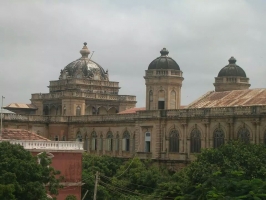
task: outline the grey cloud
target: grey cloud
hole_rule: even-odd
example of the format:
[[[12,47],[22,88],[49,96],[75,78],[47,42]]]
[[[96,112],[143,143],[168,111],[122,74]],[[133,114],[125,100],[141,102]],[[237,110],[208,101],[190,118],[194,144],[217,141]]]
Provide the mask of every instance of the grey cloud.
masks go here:
[[[263,8],[266,4],[264,1],[233,1],[227,0],[217,1],[155,1],[111,1],[6,1],[0,3],[0,64],[1,68],[0,81],[0,95],[6,96],[5,103],[18,102],[29,103],[30,93],[43,92],[48,92],[49,81],[57,79],[61,69],[74,60],[80,57],[79,51],[82,47],[82,43],[86,41],[90,50],[95,52],[92,59],[101,65],[104,69],[108,69],[111,81],[120,81],[121,94],[137,95],[138,106],[145,106],[145,83],[143,77],[150,62],[160,55],[159,51],[165,46],[170,52],[169,56],[175,59],[180,66],[185,78],[182,89],[182,105],[188,104],[206,92],[213,89],[214,78],[222,67],[226,65],[230,56],[235,56],[239,65],[244,69],[250,79],[251,87],[265,87],[264,75],[265,71],[265,40],[266,25],[263,20],[266,16]]]

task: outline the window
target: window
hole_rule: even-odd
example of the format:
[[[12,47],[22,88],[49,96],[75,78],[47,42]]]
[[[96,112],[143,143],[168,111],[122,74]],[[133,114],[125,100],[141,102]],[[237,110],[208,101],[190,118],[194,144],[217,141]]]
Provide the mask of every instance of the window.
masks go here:
[[[218,148],[220,146],[224,144],[224,133],[222,129],[221,128],[217,128],[214,132],[214,148]]]
[[[200,153],[201,145],[201,135],[200,131],[196,128],[192,130],[191,135],[191,142],[190,146],[191,150],[191,153]]]
[[[238,131],[238,139],[244,143],[249,143],[250,139],[250,133],[248,129],[244,127],[242,128]]]
[[[59,141],[59,136],[57,134],[55,137],[54,135],[54,140],[57,141]]]
[[[66,136],[64,134],[62,137],[62,141],[66,141]]]
[[[102,151],[103,149],[103,136],[101,134],[99,141],[99,150]]]
[[[130,135],[128,131],[125,131],[123,135],[122,144],[122,150],[125,151],[129,151],[130,149]]]
[[[80,131],[78,131],[76,137],[76,141],[82,142],[82,135]]]
[[[91,135],[92,136],[91,139],[91,149],[92,151],[96,151],[97,149],[97,135],[95,131],[93,131]]]
[[[159,96],[158,103],[158,109],[165,109],[165,94],[164,90],[160,90],[158,96]]]
[[[145,152],[150,152],[150,148],[151,136],[150,132],[146,132],[145,135]]]
[[[149,93],[149,110],[153,109],[152,108],[153,96],[153,94],[152,89]]]
[[[89,148],[88,149],[89,143],[88,138],[87,134],[86,134],[84,142],[84,150],[88,150]]]
[[[135,134],[133,135],[132,146],[132,152],[135,153]]]
[[[81,114],[81,110],[80,106],[77,106],[76,109],[76,116],[80,116]]]
[[[113,135],[111,131],[110,130],[107,134],[107,151],[112,151],[113,149]]]
[[[169,152],[179,152],[179,134],[177,130],[175,129],[171,131],[169,137]]]
[[[114,150],[119,151],[119,135],[117,133],[116,140],[116,149]]]
[[[49,107],[47,106],[45,106],[43,110],[43,114],[45,115],[49,115]]]

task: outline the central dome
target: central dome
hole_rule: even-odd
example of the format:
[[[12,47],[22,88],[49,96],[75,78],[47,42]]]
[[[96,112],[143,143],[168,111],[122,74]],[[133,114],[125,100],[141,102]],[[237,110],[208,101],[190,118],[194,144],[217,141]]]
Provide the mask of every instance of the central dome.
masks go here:
[[[232,57],[228,60],[229,62],[229,64],[222,68],[218,74],[218,77],[233,76],[245,77],[246,79],[246,74],[244,70],[239,66],[234,63],[236,63],[236,59],[233,57]]]
[[[179,66],[176,62],[176,61],[172,59],[172,58],[168,56],[169,52],[166,48],[164,48],[160,51],[161,55],[161,56],[152,61],[149,65],[148,70],[155,69],[169,69],[180,70]]]
[[[82,79],[84,78],[92,80],[108,80],[108,71],[105,71],[100,65],[88,58],[88,56],[90,52],[87,47],[87,43],[85,42],[83,47],[80,51],[82,57],[72,62],[65,67],[61,72],[59,79],[75,78]]]

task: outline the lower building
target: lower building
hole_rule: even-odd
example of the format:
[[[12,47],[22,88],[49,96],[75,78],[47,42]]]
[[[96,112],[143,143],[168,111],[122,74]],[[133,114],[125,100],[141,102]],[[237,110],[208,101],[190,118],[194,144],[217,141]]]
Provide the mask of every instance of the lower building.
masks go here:
[[[81,199],[82,173],[82,161],[83,143],[74,141],[52,141],[45,138],[29,131],[20,129],[4,129],[0,141],[7,141],[13,144],[18,144],[22,146],[29,151],[35,156],[44,152],[53,160],[51,166],[60,171],[64,179],[62,183],[63,187],[59,189],[59,193],[57,197],[58,200],[65,200],[68,195],[76,195],[77,199]]]

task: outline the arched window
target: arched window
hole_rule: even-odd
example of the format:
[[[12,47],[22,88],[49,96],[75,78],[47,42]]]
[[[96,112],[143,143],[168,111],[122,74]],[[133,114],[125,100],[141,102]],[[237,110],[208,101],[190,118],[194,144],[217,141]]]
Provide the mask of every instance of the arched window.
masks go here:
[[[130,135],[128,131],[125,131],[123,135],[122,144],[122,150],[125,151],[130,151]]]
[[[88,147],[89,145],[87,133],[85,136],[84,145],[84,150],[88,151],[86,150],[90,149]]]
[[[107,151],[112,151],[113,149],[113,135],[111,131],[108,131],[107,136]]]
[[[173,89],[170,94],[170,109],[176,109],[176,93]]]
[[[91,135],[91,149],[92,151],[96,151],[97,149],[97,135],[95,131],[93,131]]]
[[[152,89],[149,93],[149,110],[153,109],[152,108],[153,98],[153,92]]]
[[[80,116],[81,114],[81,110],[80,106],[77,106],[76,109],[76,116]]]
[[[201,147],[201,135],[200,131],[196,128],[192,130],[191,135],[191,143],[190,145],[191,153],[200,153]]]
[[[45,106],[43,110],[43,114],[45,115],[49,115],[49,107],[47,106]]]
[[[169,152],[179,152],[179,134],[177,130],[175,128],[173,131],[172,129],[169,135]]]
[[[76,137],[76,141],[82,142],[82,135],[80,131],[78,131]]]
[[[249,130],[245,127],[241,128],[238,132],[238,139],[244,143],[249,143],[250,139],[250,134]]]
[[[103,135],[100,135],[99,144],[99,150],[102,151],[103,149]]]
[[[215,128],[214,135],[214,139],[213,137],[214,143],[214,148],[218,148],[220,146],[224,144],[224,133],[222,129],[221,128],[217,128],[216,130]]]
[[[116,140],[116,149],[114,150],[119,151],[119,135],[117,133]]]
[[[135,153],[135,134],[133,135],[132,146],[132,152]]]

